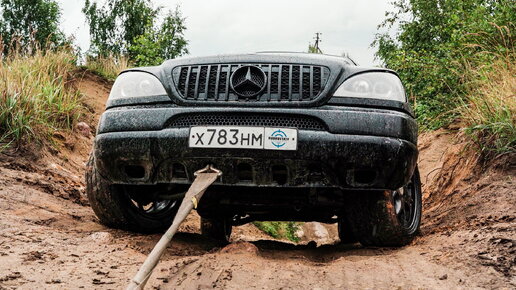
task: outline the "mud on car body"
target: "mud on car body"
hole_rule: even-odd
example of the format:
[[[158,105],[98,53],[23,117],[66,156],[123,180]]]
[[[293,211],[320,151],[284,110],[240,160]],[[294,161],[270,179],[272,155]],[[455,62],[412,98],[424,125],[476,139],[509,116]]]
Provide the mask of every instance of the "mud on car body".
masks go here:
[[[421,215],[421,189],[417,166],[417,126],[400,80],[396,73],[388,69],[358,67],[351,59],[322,55],[295,53],[257,53],[253,54],[184,58],[166,61],[160,66],[131,69],[121,73],[115,82],[99,125],[87,173],[87,191],[94,211],[104,225],[142,232],[160,231],[170,224],[184,193],[193,180],[193,172],[209,164],[223,171],[223,175],[206,193],[198,208],[203,234],[226,241],[233,226],[256,220],[309,221],[338,223],[341,240],[350,242],[359,240],[363,245],[396,246],[407,244],[418,232]]]

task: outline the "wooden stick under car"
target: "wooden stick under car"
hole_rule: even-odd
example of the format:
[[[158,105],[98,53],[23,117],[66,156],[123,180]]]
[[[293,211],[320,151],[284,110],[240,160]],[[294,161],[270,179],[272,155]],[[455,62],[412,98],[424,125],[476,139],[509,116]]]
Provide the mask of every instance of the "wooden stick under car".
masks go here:
[[[199,201],[206,190],[223,172],[208,165],[207,167],[196,172],[195,173],[196,178],[188,190],[180,206],[171,226],[160,239],[126,289],[143,289],[145,285],[159,261],[169,243],[178,229],[180,224],[184,221],[193,208],[196,208]]]

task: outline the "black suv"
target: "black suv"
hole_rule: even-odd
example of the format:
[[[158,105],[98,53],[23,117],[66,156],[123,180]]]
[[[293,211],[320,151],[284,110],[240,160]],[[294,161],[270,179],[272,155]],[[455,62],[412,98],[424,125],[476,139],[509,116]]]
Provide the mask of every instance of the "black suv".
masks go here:
[[[232,226],[259,220],[338,222],[340,239],[346,242],[359,241],[364,245],[383,246],[397,246],[407,244],[418,232],[421,214],[421,187],[417,167],[417,126],[402,84],[396,73],[388,69],[359,67],[349,58],[312,54],[277,52],[174,59],[157,66],[131,69],[121,73],[114,84],[107,103],[107,108],[100,121],[87,173],[87,192],[93,209],[101,222],[108,226],[141,232],[158,232],[169,226],[187,189],[194,179],[193,172],[210,164],[224,173],[205,194],[198,207],[202,233],[227,242]]]

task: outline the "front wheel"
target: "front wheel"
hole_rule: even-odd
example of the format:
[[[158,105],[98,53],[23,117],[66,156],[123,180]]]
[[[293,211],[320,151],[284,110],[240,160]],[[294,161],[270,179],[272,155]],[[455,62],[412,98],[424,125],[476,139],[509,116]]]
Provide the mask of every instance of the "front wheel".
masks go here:
[[[90,157],[87,168],[86,175],[86,192],[92,208],[101,223],[109,227],[143,233],[147,233],[160,232],[166,230],[171,224],[181,203],[181,200],[169,200],[159,198],[159,193],[166,189],[159,186],[140,186],[114,185],[100,175],[93,162],[93,157]]]
[[[420,176],[417,167],[412,177],[408,184],[396,190],[365,192],[354,192],[349,195],[349,207],[346,213],[351,226],[352,231],[361,244],[365,246],[404,246],[411,242],[417,234],[419,230],[421,220],[422,200]]]

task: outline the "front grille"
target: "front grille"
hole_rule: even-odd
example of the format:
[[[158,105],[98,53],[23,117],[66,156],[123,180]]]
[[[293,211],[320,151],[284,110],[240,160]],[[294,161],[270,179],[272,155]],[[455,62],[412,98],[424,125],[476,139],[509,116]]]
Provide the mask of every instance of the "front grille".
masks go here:
[[[172,73],[176,89],[180,95],[179,97],[187,101],[194,101],[199,102],[208,101],[259,102],[308,102],[317,99],[324,88],[329,77],[330,72],[327,67],[321,66],[298,64],[218,64],[216,65],[201,65],[181,66],[174,68]],[[250,97],[240,97],[232,91],[230,84],[230,79],[231,75],[235,70],[244,65],[252,65],[261,68],[264,72],[267,78],[267,82],[264,90],[256,96]]]
[[[308,116],[292,115],[260,114],[246,114],[224,113],[192,113],[190,114],[181,114],[171,119],[166,126],[168,128],[185,128],[193,126],[242,126],[275,127],[285,127],[296,128],[304,130],[310,130],[323,131],[327,130],[325,124],[320,120],[316,118]]]

